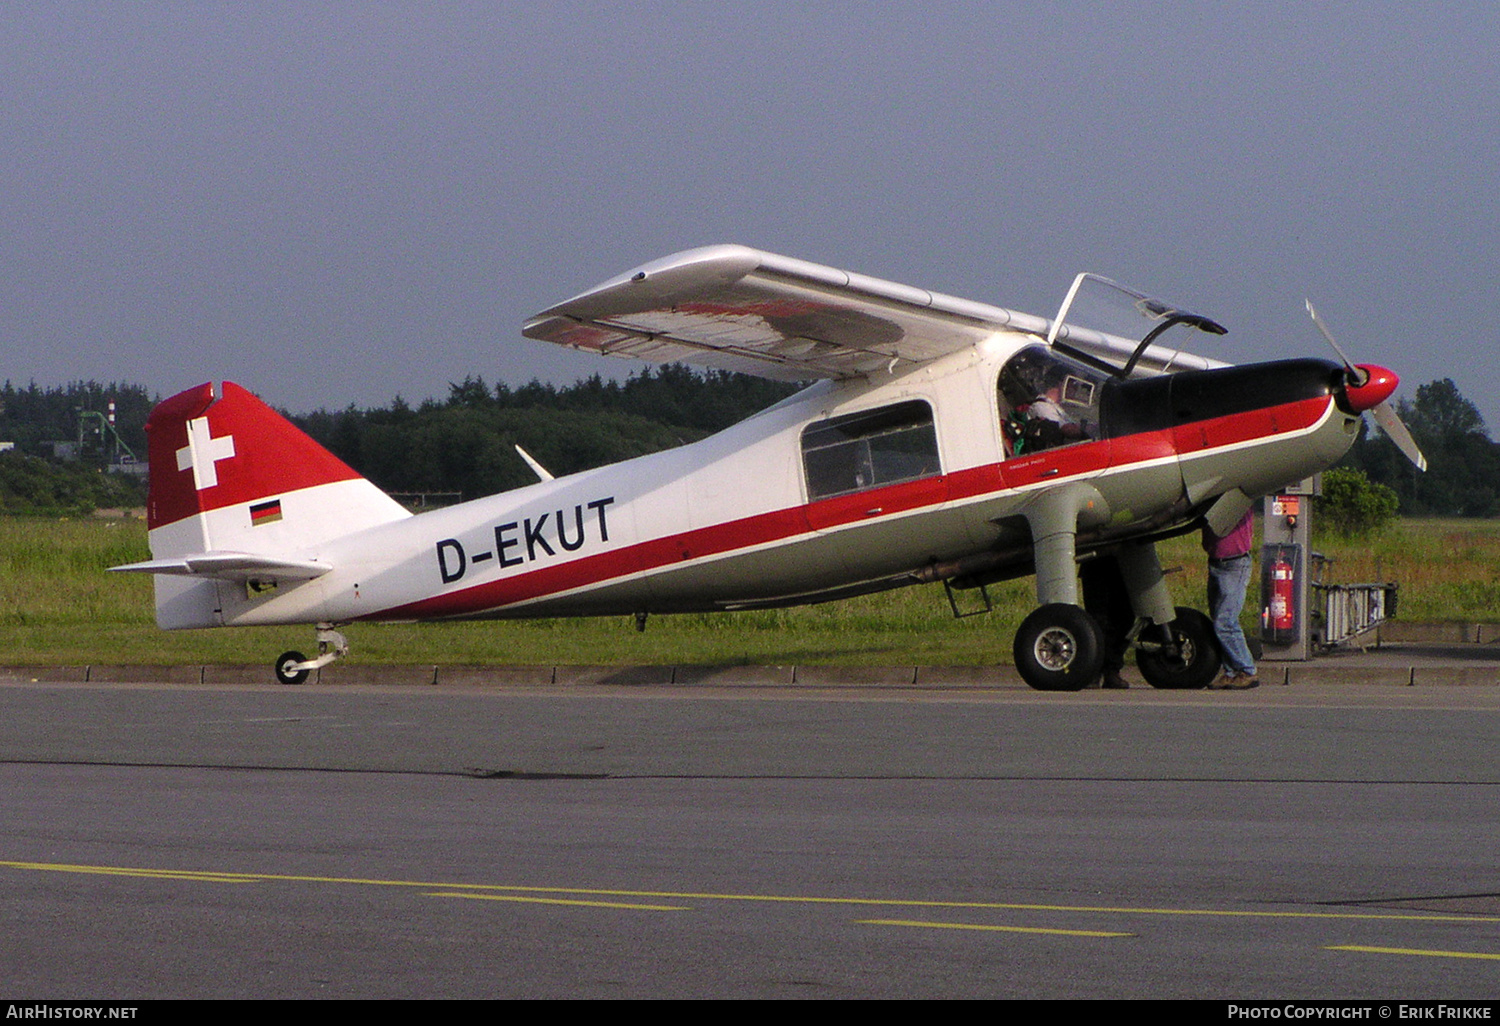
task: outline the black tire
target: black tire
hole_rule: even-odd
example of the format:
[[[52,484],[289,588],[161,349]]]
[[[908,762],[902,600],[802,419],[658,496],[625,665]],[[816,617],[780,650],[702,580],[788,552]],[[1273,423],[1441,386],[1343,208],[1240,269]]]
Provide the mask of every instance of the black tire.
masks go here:
[[[1013,651],[1018,672],[1030,687],[1045,691],[1074,691],[1082,689],[1101,675],[1104,659],[1104,644],[1102,632],[1095,619],[1080,607],[1062,603],[1053,603],[1038,608],[1026,617],[1015,635]]]
[[[1146,681],[1153,687],[1164,689],[1200,689],[1208,686],[1218,675],[1221,663],[1221,653],[1211,619],[1200,611],[1185,607],[1176,607],[1177,618],[1170,627],[1180,650],[1180,658],[1167,658],[1160,652],[1137,649],[1137,665]]]
[[[274,670],[277,681],[284,685],[296,685],[304,683],[310,675],[310,671],[306,669],[298,670],[290,669],[295,665],[306,661],[306,657],[302,653],[295,651],[289,651],[282,654],[274,665]]]

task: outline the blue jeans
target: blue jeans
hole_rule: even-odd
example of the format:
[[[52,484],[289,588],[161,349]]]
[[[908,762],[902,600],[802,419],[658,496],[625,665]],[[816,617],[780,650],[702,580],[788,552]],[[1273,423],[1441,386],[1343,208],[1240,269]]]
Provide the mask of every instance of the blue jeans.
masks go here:
[[[1244,555],[1222,560],[1209,559],[1208,600],[1215,631],[1221,648],[1224,667],[1227,672],[1254,676],[1256,669],[1239,621],[1252,568],[1251,555]]]

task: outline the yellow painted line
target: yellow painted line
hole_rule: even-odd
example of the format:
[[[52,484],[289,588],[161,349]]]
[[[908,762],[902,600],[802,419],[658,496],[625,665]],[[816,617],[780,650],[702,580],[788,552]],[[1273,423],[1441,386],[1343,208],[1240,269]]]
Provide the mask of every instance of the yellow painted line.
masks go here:
[[[1401,955],[1492,960],[1500,961],[1500,953],[1467,952],[1435,950],[1392,948],[1352,945],[1329,946],[1324,950]]]
[[[0,868],[116,875],[128,875],[209,882],[282,882],[416,888],[435,890],[541,895],[573,895],[591,898],[624,898],[862,906],[1169,916],[1351,920],[1383,920],[1480,923],[1500,921],[1498,916],[1344,912],[1304,912],[1118,906],[1089,906],[883,898],[670,891],[530,886],[302,875],[209,872],[27,862],[0,860]]]
[[[253,875],[229,873],[205,872],[186,870],[160,870],[140,868],[72,865],[39,863],[0,862],[0,866],[13,868],[49,871],[181,880],[200,882],[235,883],[253,883],[262,878]]]
[[[524,896],[447,892],[427,892],[426,896],[435,897],[465,898],[475,900],[594,907],[659,911],[678,911],[691,910],[686,906],[654,905]]]
[[[1020,927],[980,924],[969,924],[906,920],[854,920],[859,924],[872,925],[1001,932],[1111,938],[1136,936],[1132,933]]]

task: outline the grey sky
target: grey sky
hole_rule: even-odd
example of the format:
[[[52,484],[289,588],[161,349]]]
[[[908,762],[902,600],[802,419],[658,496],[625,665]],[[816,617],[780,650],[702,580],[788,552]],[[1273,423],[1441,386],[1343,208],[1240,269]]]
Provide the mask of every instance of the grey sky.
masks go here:
[[[1075,271],[1095,270],[1219,319],[1232,333],[1201,351],[1236,362],[1326,352],[1301,307],[1310,295],[1355,358],[1387,363],[1413,386],[1450,375],[1500,433],[1500,380],[1495,363],[1500,4],[982,4],[34,3],[0,2],[0,379],[56,384],[79,378],[140,382],[165,394],[208,379],[232,379],[293,410],[440,397],[466,373],[517,383],[632,370],[520,338],[524,317],[640,262],[710,242],[737,242],[1004,306],[1050,315]]]

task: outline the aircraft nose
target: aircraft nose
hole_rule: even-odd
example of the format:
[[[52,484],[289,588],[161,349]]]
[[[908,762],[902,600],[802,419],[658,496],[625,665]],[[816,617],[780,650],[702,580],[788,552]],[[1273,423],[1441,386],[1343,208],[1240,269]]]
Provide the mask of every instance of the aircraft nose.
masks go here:
[[[1399,383],[1399,377],[1393,372],[1377,365],[1358,365],[1356,369],[1362,373],[1364,379],[1358,383],[1350,382],[1344,388],[1346,405],[1354,412],[1359,413],[1373,408],[1384,402],[1393,394]]]

